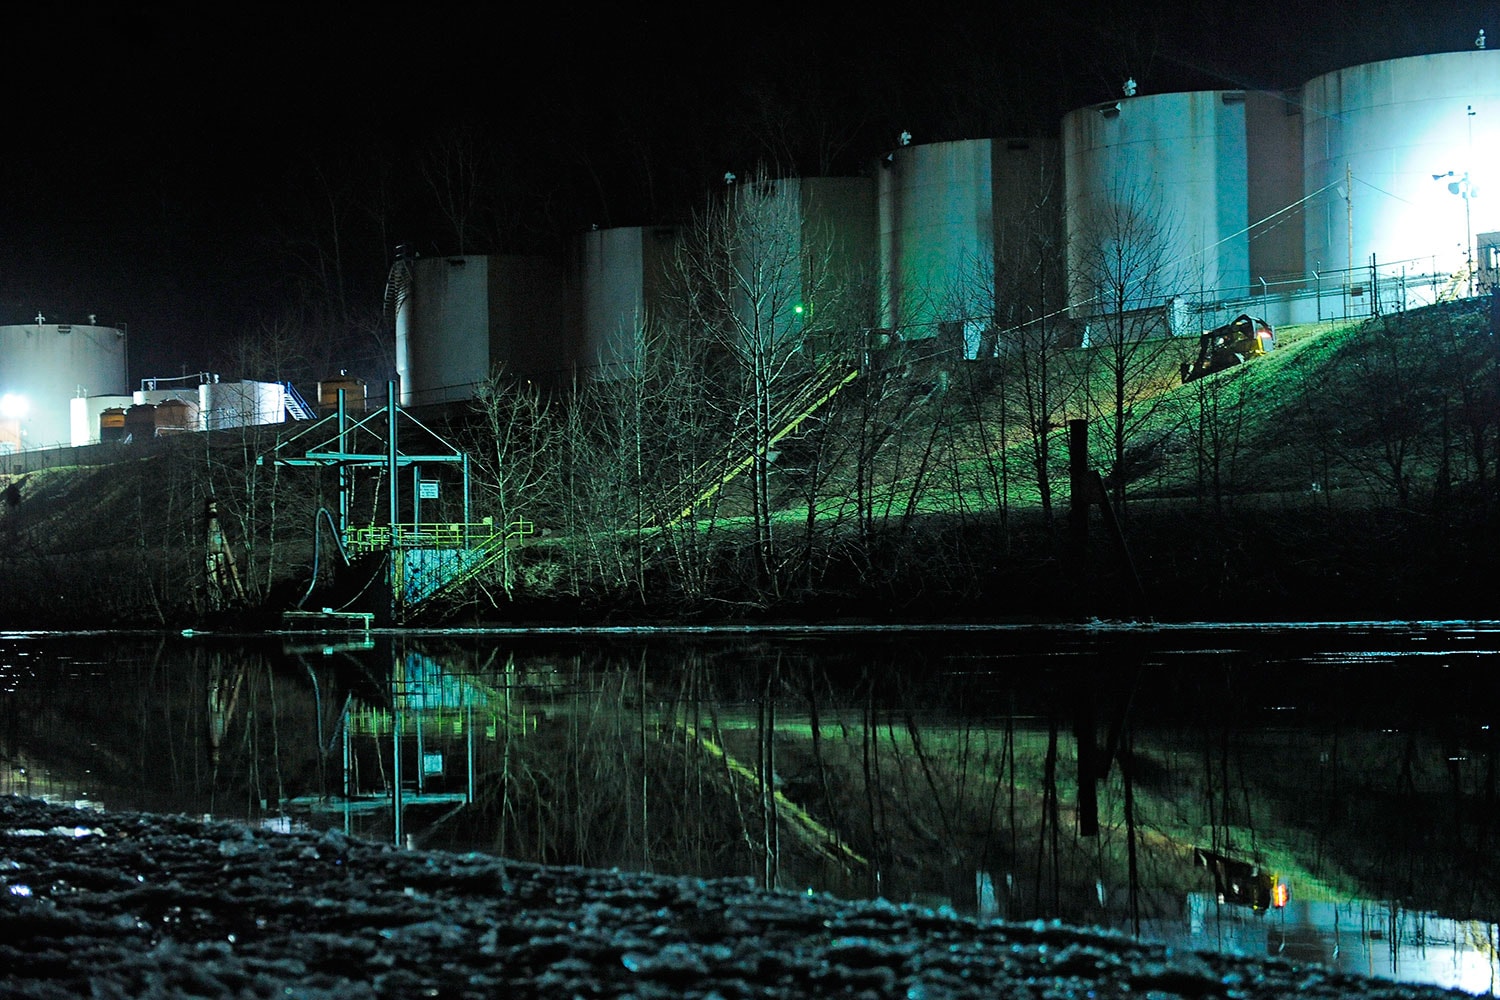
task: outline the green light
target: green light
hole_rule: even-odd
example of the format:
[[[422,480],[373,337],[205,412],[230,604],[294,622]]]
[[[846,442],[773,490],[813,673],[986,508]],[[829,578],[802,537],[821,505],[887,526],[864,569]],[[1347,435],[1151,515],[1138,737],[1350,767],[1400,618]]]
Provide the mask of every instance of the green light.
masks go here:
[[[803,304],[798,304],[794,306],[794,312],[799,315],[803,313],[804,309]]]

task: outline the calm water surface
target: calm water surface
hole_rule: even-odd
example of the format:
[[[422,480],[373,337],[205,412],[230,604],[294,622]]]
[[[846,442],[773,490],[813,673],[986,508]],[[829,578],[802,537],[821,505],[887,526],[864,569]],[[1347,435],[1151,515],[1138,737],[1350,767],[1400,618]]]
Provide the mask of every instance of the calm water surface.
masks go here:
[[[1500,623],[1369,623],[1357,625],[412,633],[248,636],[116,634],[0,635],[0,791],[115,808],[216,815],[280,829],[333,827],[411,847],[485,851],[525,860],[752,879],[775,888],[886,898],[1003,919],[1061,918],[1195,947],[1310,961],[1377,976],[1492,992],[1500,975],[1500,881],[1497,877]]]

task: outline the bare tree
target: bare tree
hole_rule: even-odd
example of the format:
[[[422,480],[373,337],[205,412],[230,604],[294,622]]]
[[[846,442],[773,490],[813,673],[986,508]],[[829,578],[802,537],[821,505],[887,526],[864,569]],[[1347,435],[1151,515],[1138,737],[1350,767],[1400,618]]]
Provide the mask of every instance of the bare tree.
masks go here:
[[[1177,374],[1172,363],[1181,347],[1171,339],[1170,305],[1182,276],[1171,250],[1177,243],[1175,222],[1151,194],[1134,188],[1118,189],[1084,207],[1070,246],[1074,308],[1088,316],[1088,374],[1083,383],[1084,408],[1091,418],[1105,422],[1107,477],[1117,509],[1124,510],[1126,484],[1153,460],[1163,441],[1158,415],[1173,397],[1164,391],[1176,382]]]
[[[489,179],[484,146],[477,130],[470,127],[458,126],[436,133],[421,163],[421,172],[435,198],[438,208],[450,227],[456,243],[455,251],[460,254],[471,252],[479,223]]]
[[[820,310],[832,308],[835,293],[828,266],[832,255],[829,236],[806,227],[798,198],[785,184],[761,177],[733,186],[698,214],[675,259],[677,283],[684,301],[686,323],[711,339],[723,361],[720,406],[732,442],[721,478],[736,474],[742,460],[761,584],[775,588],[779,566],[774,531],[772,479],[775,441],[797,406],[798,393],[817,372],[807,340]]]
[[[1064,363],[1068,325],[1062,305],[1064,281],[1060,240],[1044,200],[1020,218],[996,229],[995,322],[999,328],[998,349],[1013,377],[1006,379],[1004,389],[1015,401],[1016,422],[1024,428],[1028,454],[1044,521],[1050,526],[1053,520],[1052,449],[1053,432],[1065,424],[1063,409],[1074,387],[1075,369]]]
[[[511,525],[524,521],[533,523],[554,514],[556,500],[558,421],[555,411],[532,382],[519,382],[497,370],[476,388],[475,403],[481,415],[485,449],[476,455],[480,486],[497,529],[508,536]],[[518,581],[517,567],[509,546],[501,544],[500,583],[508,599],[514,597]]]
[[[1308,416],[1322,446],[1340,464],[1389,494],[1403,507],[1410,503],[1414,477],[1434,450],[1444,404],[1437,386],[1450,380],[1434,376],[1434,344],[1404,314],[1388,314],[1371,321],[1341,343],[1329,357],[1307,393]]]
[[[1239,366],[1224,372],[1195,380],[1188,388],[1192,412],[1189,417],[1195,464],[1196,489],[1199,500],[1210,499],[1216,513],[1222,515],[1226,494],[1232,489],[1236,460],[1240,454],[1247,411],[1254,398],[1252,383],[1246,377],[1249,369]]]

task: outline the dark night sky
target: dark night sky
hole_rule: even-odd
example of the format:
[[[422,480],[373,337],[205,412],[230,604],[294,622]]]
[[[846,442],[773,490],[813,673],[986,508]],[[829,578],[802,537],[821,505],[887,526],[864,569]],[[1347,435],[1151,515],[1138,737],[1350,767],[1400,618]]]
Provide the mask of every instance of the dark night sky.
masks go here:
[[[1067,109],[1113,95],[1128,74],[1147,92],[1222,87],[1285,87],[1360,61],[1468,47],[1481,25],[1500,42],[1490,3],[1325,2],[1092,4],[1067,0],[1035,5],[909,5],[900,13],[878,7],[616,5],[596,15],[574,6],[531,25],[502,17],[498,6],[461,1],[432,7],[262,7],[189,4],[38,5],[6,14],[4,152],[0,156],[0,322],[86,320],[130,325],[133,377],[224,366],[230,343],[246,331],[281,324],[336,345],[320,363],[357,366],[375,340],[354,330],[376,325],[391,250],[403,242],[429,253],[457,251],[457,235],[424,175],[439,161],[477,163],[478,188],[464,249],[471,252],[555,251],[582,228],[671,221],[697,205],[727,169],[745,175],[762,160],[787,173],[857,172],[906,128],[921,142],[982,136],[1049,134]]]

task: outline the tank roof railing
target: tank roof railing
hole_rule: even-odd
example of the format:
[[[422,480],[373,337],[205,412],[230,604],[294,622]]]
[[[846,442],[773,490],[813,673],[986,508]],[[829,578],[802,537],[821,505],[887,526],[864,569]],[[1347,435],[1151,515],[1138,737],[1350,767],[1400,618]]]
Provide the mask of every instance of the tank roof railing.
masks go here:
[[[163,387],[163,384],[190,384],[194,385],[219,383],[220,379],[218,374],[204,371],[192,374],[172,377],[150,377],[141,379],[141,391],[154,391]]]

